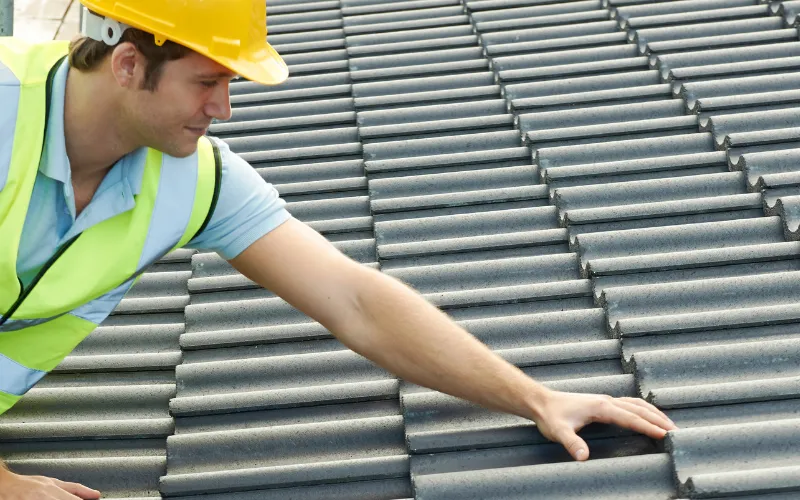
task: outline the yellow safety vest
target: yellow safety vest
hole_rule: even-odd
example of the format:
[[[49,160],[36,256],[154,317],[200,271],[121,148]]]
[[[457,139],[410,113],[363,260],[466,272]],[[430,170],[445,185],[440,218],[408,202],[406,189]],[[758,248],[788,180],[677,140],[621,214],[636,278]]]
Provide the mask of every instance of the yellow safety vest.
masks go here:
[[[179,159],[151,149],[147,154],[140,194],[135,197],[135,208],[91,227],[67,243],[48,261],[28,287],[23,287],[16,273],[18,249],[43,150],[52,78],[68,51],[68,42],[27,43],[15,38],[0,38],[0,198],[0,415],[12,407],[24,394],[57,365],[108,316],[135,282],[150,265],[171,251],[183,246],[204,229],[214,208],[219,188],[221,165],[218,149],[206,138],[201,138],[195,155]]]

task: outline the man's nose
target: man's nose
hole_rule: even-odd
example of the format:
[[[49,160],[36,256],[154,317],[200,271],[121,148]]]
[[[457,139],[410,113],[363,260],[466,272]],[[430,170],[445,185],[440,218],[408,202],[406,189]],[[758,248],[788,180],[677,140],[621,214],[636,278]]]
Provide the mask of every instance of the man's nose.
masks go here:
[[[205,110],[206,115],[221,121],[226,121],[230,119],[232,115],[228,82],[222,82],[221,84],[216,86],[215,90],[212,95],[210,100],[206,103]]]

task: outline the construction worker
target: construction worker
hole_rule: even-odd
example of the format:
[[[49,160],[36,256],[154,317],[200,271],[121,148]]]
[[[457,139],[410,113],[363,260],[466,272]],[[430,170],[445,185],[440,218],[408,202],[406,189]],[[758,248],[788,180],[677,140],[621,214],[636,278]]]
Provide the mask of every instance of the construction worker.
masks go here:
[[[576,432],[592,421],[616,424],[659,439],[676,427],[662,412],[641,399],[558,392],[544,387],[498,356],[403,283],[349,259],[315,231],[292,217],[274,188],[221,141],[204,136],[213,120],[230,119],[229,83],[236,75],[267,85],[278,85],[288,79],[288,67],[266,40],[266,8],[263,0],[81,0],[87,9],[82,36],[72,41],[29,44],[10,37],[0,40],[0,315],[0,415],[10,408],[109,315],[141,273],[171,250],[185,246],[218,252],[240,272],[324,325],[345,345],[405,380],[534,421],[544,436],[563,445],[575,460],[587,460],[590,449]],[[0,500],[99,498],[100,493],[87,487],[50,478],[21,476],[0,467]]]

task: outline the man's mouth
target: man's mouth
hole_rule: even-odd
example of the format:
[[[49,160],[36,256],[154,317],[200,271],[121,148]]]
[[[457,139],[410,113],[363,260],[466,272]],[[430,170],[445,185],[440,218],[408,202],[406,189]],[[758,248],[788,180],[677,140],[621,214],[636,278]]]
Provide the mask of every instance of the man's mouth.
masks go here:
[[[185,127],[194,134],[199,135],[203,135],[207,132],[207,127],[200,128],[190,127]]]

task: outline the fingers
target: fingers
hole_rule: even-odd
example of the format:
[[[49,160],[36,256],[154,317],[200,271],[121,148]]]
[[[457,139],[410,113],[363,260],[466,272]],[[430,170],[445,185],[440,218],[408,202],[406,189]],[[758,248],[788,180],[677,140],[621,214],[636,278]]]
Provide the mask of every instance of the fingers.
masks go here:
[[[617,400],[604,400],[600,403],[596,414],[593,420],[603,423],[613,424],[630,429],[656,439],[663,439],[667,431],[626,408],[622,407]]]
[[[619,399],[614,402],[619,406],[620,406],[634,413],[665,430],[675,430],[677,428],[672,421],[660,412],[656,412],[647,407],[622,399]]]
[[[677,425],[664,413],[656,407],[650,403],[640,398],[622,397],[617,400],[622,400],[642,407],[647,409],[664,419],[672,426],[667,429],[669,430],[674,430],[678,429]]]
[[[57,479],[53,479],[54,483],[63,490],[83,500],[95,500],[101,498],[101,493],[98,491],[77,483],[66,482]]]
[[[554,433],[555,440],[563,445],[570,455],[577,461],[584,461],[588,459],[589,449],[585,441],[577,435],[573,429],[568,426],[561,428]]]
[[[80,497],[74,495],[64,490],[58,489],[53,495],[55,496],[49,497],[48,495],[47,499],[52,498],[56,500],[80,500]]]

